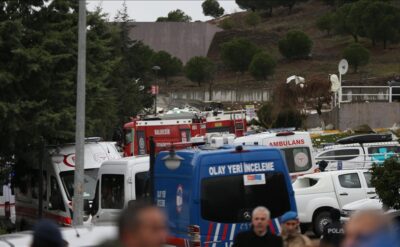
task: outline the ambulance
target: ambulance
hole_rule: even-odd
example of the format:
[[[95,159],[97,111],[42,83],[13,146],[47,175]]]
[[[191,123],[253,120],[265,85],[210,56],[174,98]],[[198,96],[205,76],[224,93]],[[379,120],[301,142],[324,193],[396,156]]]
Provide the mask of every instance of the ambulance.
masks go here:
[[[316,163],[314,159],[312,143],[310,135],[308,132],[292,131],[288,131],[284,131],[259,133],[237,138],[233,141],[235,145],[250,145],[271,146],[279,148],[283,151],[287,166],[290,174],[292,178],[302,175],[315,172],[317,168]]]
[[[43,217],[54,219],[59,224],[65,226],[70,226],[72,222],[72,216],[73,212],[72,201],[74,186],[75,152],[75,144],[67,144],[59,146],[51,147],[47,149],[48,153],[43,164],[42,197],[42,211]],[[22,174],[19,174],[21,180],[16,186],[15,190],[16,224],[18,229],[28,229],[35,223],[38,218],[39,210],[39,173],[39,165],[33,161],[31,169],[27,170]],[[88,211],[95,195],[95,190],[98,171],[102,163],[107,160],[113,160],[122,158],[113,142],[103,142],[98,138],[87,138],[85,144],[85,153],[84,162],[85,166],[84,175],[84,198],[85,210],[84,221],[90,221],[90,217]]]
[[[252,229],[250,224],[252,211],[256,206],[266,206],[271,212],[271,219],[269,229],[271,233],[276,234],[280,233],[279,217],[288,211],[297,211],[291,181],[284,158],[279,149],[272,147],[241,146],[235,147],[229,145],[218,149],[190,149],[175,151],[173,150],[162,152],[156,157],[154,176],[154,197],[156,204],[166,212],[170,229],[170,235],[166,244],[173,246],[186,247],[190,246],[223,247],[232,246],[235,235],[239,232]]]
[[[149,156],[134,156],[130,157],[126,157],[118,160],[109,160],[104,162],[101,166],[98,173],[98,181],[96,187],[96,192],[90,214],[93,215],[92,222],[94,224],[109,222],[115,222],[120,214],[121,210],[136,200],[149,198],[150,194],[149,160]]]

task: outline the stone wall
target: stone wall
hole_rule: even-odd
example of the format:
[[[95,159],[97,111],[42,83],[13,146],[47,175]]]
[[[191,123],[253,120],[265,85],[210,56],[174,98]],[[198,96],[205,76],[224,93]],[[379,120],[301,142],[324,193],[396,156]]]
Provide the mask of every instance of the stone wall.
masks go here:
[[[207,56],[208,50],[216,32],[223,30],[209,23],[195,22],[190,23],[172,22],[136,22],[131,24],[130,34],[130,38],[136,40],[140,40],[145,44],[151,47],[153,50],[158,51],[163,50],[179,58],[184,64],[191,58],[195,56]]]

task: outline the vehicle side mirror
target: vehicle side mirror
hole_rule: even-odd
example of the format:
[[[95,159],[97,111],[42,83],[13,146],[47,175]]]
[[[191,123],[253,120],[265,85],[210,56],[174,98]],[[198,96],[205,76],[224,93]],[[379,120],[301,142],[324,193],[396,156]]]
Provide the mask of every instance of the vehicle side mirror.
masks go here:
[[[92,206],[89,200],[88,199],[84,199],[84,211],[89,213],[90,214],[92,207]]]

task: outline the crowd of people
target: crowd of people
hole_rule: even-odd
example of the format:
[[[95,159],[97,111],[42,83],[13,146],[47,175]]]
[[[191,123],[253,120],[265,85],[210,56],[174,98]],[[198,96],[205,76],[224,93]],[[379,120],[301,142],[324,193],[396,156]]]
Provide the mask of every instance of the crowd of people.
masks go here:
[[[291,211],[286,213],[280,217],[281,227],[281,234],[272,234],[269,230],[270,220],[270,211],[266,208],[261,206],[255,208],[252,213],[251,230],[238,233],[234,238],[233,247],[330,247],[391,247],[400,246],[400,227],[399,223],[391,220],[380,212],[372,211],[356,212],[344,226],[340,221],[340,211],[334,208],[330,211],[332,222],[325,225],[320,241],[313,241],[305,235],[301,234],[300,228],[300,224],[297,213]],[[118,220],[118,238],[103,243],[98,247],[161,247],[165,245],[168,233],[167,219],[162,210],[153,205],[145,203],[136,203],[124,210]],[[63,239],[56,224],[48,220],[42,220],[35,226],[32,247],[68,247],[68,242]]]

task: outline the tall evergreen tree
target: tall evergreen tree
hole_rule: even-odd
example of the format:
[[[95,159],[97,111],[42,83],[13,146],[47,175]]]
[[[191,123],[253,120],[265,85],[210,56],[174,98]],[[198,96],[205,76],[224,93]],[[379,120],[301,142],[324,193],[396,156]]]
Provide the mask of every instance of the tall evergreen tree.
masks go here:
[[[0,160],[15,157],[18,164],[23,164],[21,159],[27,152],[43,143],[60,143],[74,140],[77,66],[78,1],[56,0],[50,2],[39,0],[30,0],[18,1],[10,0],[0,2],[0,56],[7,59],[0,59],[0,141]],[[146,74],[150,63],[142,62],[143,57],[150,59],[152,50],[139,43],[128,43],[120,34],[118,25],[109,25],[100,9],[92,13],[88,12],[87,51],[87,88],[86,117],[87,135],[101,136],[107,139],[111,137],[114,127],[120,125],[122,121],[140,110],[150,97],[142,85],[133,85],[133,79]],[[122,84],[130,84],[133,89],[121,91]],[[135,102],[130,105],[123,105],[128,99]],[[141,58],[136,56],[138,50],[142,52]],[[128,113],[120,109],[130,109]]]

